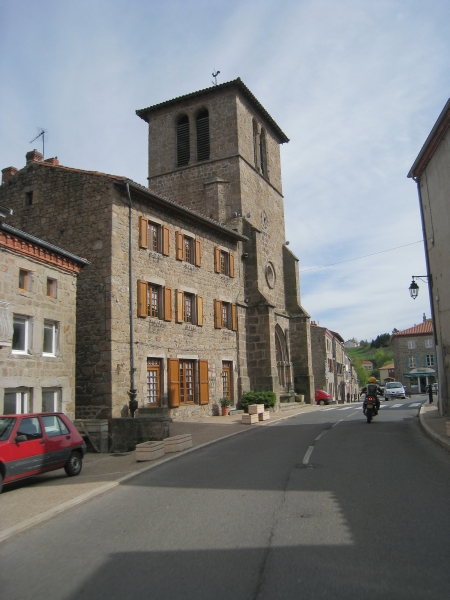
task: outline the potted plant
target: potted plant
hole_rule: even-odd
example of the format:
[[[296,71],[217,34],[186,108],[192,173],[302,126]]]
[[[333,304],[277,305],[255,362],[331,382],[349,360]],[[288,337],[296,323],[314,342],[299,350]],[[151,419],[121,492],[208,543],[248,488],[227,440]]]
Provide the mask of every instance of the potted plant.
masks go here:
[[[225,397],[220,399],[220,403],[222,412],[222,416],[228,416],[229,414],[229,408],[231,404],[231,400],[229,398]]]

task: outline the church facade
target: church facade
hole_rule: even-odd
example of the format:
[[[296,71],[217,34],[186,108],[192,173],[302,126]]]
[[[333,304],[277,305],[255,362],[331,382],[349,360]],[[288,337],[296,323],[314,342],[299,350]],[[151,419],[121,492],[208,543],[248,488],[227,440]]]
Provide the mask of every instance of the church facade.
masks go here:
[[[37,151],[28,154],[26,167],[17,171],[9,167],[7,179],[0,188],[0,204],[14,209],[10,223],[89,260],[91,264],[79,275],[77,309],[76,416],[81,419],[125,416],[130,395],[136,394],[139,407],[169,407],[173,416],[186,419],[194,413],[214,414],[222,397],[229,397],[235,405],[244,390],[274,390],[280,402],[301,393],[309,402],[314,394],[311,355],[309,316],[300,304],[298,260],[286,246],[279,146],[289,140],[240,79],[137,111],[149,126],[149,188],[145,188],[123,177],[63,167],[55,158],[44,161]]]

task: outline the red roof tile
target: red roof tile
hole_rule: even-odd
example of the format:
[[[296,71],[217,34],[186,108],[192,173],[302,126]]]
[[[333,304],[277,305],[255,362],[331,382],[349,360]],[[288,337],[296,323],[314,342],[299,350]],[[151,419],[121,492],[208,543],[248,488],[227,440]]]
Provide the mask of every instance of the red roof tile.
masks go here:
[[[433,327],[431,319],[426,321],[412,327],[395,333],[394,336],[407,336],[422,335],[433,334]]]

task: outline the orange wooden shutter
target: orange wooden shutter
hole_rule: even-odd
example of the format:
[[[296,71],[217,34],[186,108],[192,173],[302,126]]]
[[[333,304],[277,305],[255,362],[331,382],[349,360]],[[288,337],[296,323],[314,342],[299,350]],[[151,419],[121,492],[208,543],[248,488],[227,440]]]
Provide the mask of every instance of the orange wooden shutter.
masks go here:
[[[215,247],[214,250],[214,269],[216,273],[220,273],[220,249],[217,247]]]
[[[237,330],[237,308],[236,304],[232,304],[231,308],[232,310],[232,330],[235,331]]]
[[[172,291],[170,287],[165,287],[164,290],[164,320],[167,321],[171,321],[172,319]]]
[[[180,323],[183,322],[183,292],[179,290],[175,290],[176,308],[176,314],[175,318],[176,322]]]
[[[214,300],[214,322],[215,328],[222,328],[222,302],[218,300]]]
[[[169,382],[168,386],[169,396],[169,407],[173,408],[179,406],[180,402],[180,392],[179,369],[179,359],[168,359],[168,376]]]
[[[148,220],[141,216],[139,218],[139,246],[142,248],[148,248]]]
[[[195,242],[195,265],[199,267],[201,266],[201,241],[198,239],[196,239]]]
[[[230,277],[234,278],[235,277],[234,262],[234,256],[231,252],[229,255],[229,273]]]
[[[176,231],[176,259],[181,261],[182,259],[183,261],[183,236],[180,231]]]
[[[137,313],[138,317],[147,317],[148,309],[147,303],[148,299],[148,295],[147,292],[148,288],[148,284],[146,281],[138,280],[137,285]]]
[[[197,296],[197,325],[199,326],[203,326],[203,298],[199,296]]]
[[[163,226],[162,231],[163,229],[163,249],[162,254],[168,256],[170,253],[170,231],[168,227]]]
[[[199,404],[203,405],[209,403],[209,393],[208,370],[208,360],[199,360],[199,378],[200,382],[199,389]]]

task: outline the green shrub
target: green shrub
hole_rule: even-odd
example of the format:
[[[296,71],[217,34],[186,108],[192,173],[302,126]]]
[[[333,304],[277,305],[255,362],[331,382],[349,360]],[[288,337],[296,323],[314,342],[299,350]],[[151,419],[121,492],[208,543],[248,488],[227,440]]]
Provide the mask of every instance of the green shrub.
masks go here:
[[[276,394],[271,391],[251,391],[242,393],[241,401],[240,403],[242,408],[248,413],[248,406],[251,404],[264,404],[266,410],[276,405]]]

